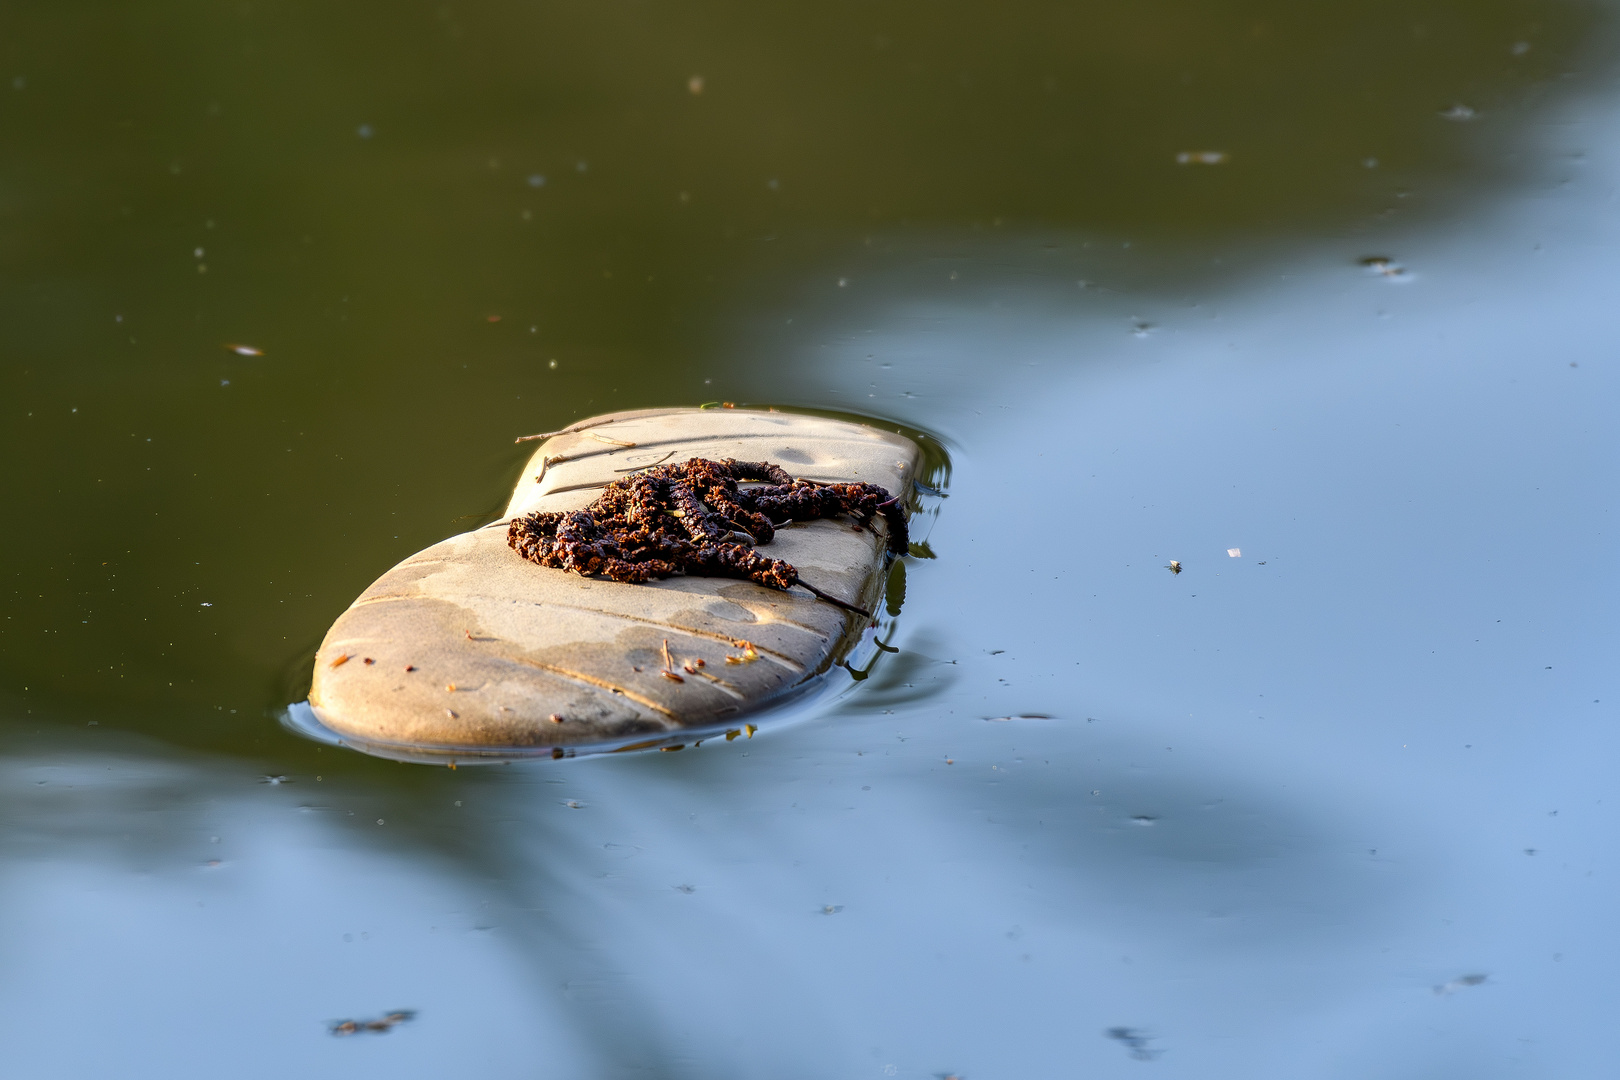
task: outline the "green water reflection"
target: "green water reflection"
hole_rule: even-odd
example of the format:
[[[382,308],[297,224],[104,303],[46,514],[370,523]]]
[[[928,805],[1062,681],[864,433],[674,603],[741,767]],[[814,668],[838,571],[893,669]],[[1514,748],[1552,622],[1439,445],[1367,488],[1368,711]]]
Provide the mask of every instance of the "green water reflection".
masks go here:
[[[902,230],[960,240],[999,233],[1303,239],[1352,231],[1389,213],[1445,213],[1517,175],[1511,139],[1568,80],[1599,19],[1585,3],[1428,2],[1343,5],[1244,3],[653,5],[197,3],[16,3],[0,13],[6,69],[0,91],[0,296],[7,332],[0,346],[7,605],[0,636],[0,684],[16,731],[88,718],[195,746],[293,758],[312,752],[277,732],[268,714],[302,691],[307,658],[328,623],[366,583],[398,558],[489,516],[503,501],[524,452],[510,438],[610,408],[695,402],[771,384],[773,360],[724,348],[740,296],[789,292],[830,253]],[[1218,274],[1201,259],[1174,272]]]

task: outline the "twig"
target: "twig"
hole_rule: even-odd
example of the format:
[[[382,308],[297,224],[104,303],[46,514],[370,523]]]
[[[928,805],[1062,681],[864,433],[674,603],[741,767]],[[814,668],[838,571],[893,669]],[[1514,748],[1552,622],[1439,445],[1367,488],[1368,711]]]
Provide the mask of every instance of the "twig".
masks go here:
[[[729,682],[713,675],[701,670],[693,670],[691,673],[714,683],[729,690],[736,692],[738,688]]]
[[[568,461],[573,460],[565,455],[558,455],[544,456],[541,460],[541,467],[535,478],[535,483],[540,483],[544,478],[548,469],[555,464]]]
[[[795,578],[794,584],[802,586],[819,598],[833,604],[838,607],[860,615],[867,618],[871,618],[871,612],[857,606],[838,599],[806,582],[801,578]]]
[[[575,433],[592,427],[599,426],[616,422],[616,418],[591,421],[570,425],[558,430],[515,438],[515,443],[541,440],[564,434]]]
[[[684,683],[684,678],[673,671],[673,663],[667,639],[663,639],[663,644],[662,648],[664,660],[664,668],[660,673],[665,677],[674,681]]]

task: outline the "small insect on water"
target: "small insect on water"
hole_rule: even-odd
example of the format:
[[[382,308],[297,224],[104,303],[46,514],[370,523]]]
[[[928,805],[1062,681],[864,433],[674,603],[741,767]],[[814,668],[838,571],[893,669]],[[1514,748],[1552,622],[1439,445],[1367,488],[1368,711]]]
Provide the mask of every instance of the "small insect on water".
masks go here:
[[[1177,560],[1173,560],[1167,564],[1165,568],[1171,571],[1173,575],[1179,575],[1183,570],[1181,563]]]

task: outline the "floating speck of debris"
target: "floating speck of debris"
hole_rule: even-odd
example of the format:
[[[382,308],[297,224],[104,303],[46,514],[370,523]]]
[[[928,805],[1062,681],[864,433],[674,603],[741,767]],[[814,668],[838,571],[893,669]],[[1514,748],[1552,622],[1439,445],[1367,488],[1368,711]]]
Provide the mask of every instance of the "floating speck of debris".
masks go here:
[[[542,188],[546,183],[546,177],[542,174],[535,173],[528,176],[527,181],[528,185],[532,188]]]
[[[265,775],[260,777],[260,783],[276,786],[293,782],[285,775]]]
[[[247,357],[259,357],[265,355],[263,351],[253,346],[242,344],[226,344],[224,347],[229,351],[237,355]]]
[[[671,887],[683,893],[690,894],[695,892],[695,886],[688,884],[674,885]]]
[[[1530,42],[1520,41],[1513,44],[1510,49],[1510,54],[1515,57],[1522,56],[1529,52],[1532,46]]]
[[[1143,827],[1149,827],[1154,825],[1158,819],[1155,815],[1136,815],[1131,818],[1132,824]]]
[[[374,1020],[355,1020],[349,1019],[331,1022],[329,1029],[334,1036],[348,1036],[367,1032],[374,1033],[386,1033],[399,1024],[412,1020],[416,1014],[414,1010],[396,1010]],[[349,940],[349,935],[345,935],[345,940]]]
[[[1240,548],[1235,547],[1233,548],[1226,549],[1229,557],[1234,558],[1240,558],[1242,553]]]
[[[1459,102],[1448,110],[1444,111],[1439,114],[1442,118],[1457,122],[1464,122],[1472,120],[1478,115],[1474,109]]]
[[[214,605],[210,602],[201,602],[199,606],[204,607],[210,607]]]
[[[1375,274],[1390,279],[1400,278],[1406,275],[1406,269],[1387,256],[1375,256],[1364,257],[1358,260],[1358,264]]]
[[[1477,986],[1487,981],[1488,976],[1484,974],[1467,974],[1453,979],[1443,984],[1433,987],[1435,994],[1443,996],[1451,994],[1470,987]]]
[[[1126,1027],[1112,1027],[1103,1032],[1107,1038],[1120,1042],[1127,1048],[1133,1059],[1145,1061],[1152,1060],[1162,1052],[1151,1049],[1148,1044],[1152,1039],[1138,1029]]]
[[[701,95],[705,86],[705,81],[703,76],[699,75],[693,75],[688,80],[687,87],[692,96]]]
[[[357,135],[363,139],[370,139],[374,133],[374,128],[369,124],[361,124],[357,129]]]
[[[568,800],[563,803],[565,807],[573,809],[579,809],[584,807],[584,804],[576,800]]]
[[[1050,714],[1029,713],[987,717],[984,720],[991,722],[1008,722],[1018,720],[1049,720],[1054,718]]]
[[[826,915],[832,915],[843,911],[843,905],[824,905],[820,913]]]
[[[1176,154],[1176,163],[1183,165],[1193,164],[1214,165],[1226,163],[1229,159],[1229,154],[1221,151],[1184,151]]]

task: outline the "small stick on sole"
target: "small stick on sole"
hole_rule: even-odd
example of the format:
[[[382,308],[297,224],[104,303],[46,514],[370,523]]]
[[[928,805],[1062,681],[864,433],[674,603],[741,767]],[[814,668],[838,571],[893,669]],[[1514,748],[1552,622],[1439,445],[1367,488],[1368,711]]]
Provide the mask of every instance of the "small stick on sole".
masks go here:
[[[673,661],[669,648],[667,639],[664,639],[662,648],[665,665],[661,673],[664,677],[673,681],[684,683],[684,678],[673,671]]]
[[[855,605],[848,603],[828,594],[799,578],[795,578],[793,583],[802,586],[819,598],[838,607],[867,618],[871,618],[871,612]]]
[[[604,419],[595,421],[569,425],[561,429],[519,437],[514,440],[515,443],[548,439],[559,435],[575,433],[590,428],[607,424],[614,423],[614,419]]]

